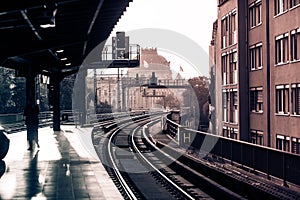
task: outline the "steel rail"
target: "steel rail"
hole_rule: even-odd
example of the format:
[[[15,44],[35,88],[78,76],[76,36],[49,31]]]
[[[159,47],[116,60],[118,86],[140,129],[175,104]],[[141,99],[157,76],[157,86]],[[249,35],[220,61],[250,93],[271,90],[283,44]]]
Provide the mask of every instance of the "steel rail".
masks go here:
[[[115,135],[117,135],[121,128],[128,126],[128,124],[133,124],[130,122],[125,124],[124,124],[113,132],[110,137],[108,143],[108,151],[109,157],[113,166],[113,170],[117,177],[124,190],[129,198],[133,200],[137,200],[138,199],[128,185],[121,174],[121,172],[119,171],[115,161],[114,160],[111,150],[112,148],[111,143],[112,145],[112,139],[113,139]]]
[[[173,186],[179,191],[186,197],[189,199],[195,199],[191,196],[185,191],[175,183],[171,180],[164,174],[151,163],[142,153],[138,148],[134,140],[134,136],[137,131],[138,128],[141,128],[141,126],[139,126],[135,128],[132,133],[131,141],[134,149],[145,162],[152,168],[162,177],[169,183]],[[154,121],[158,121],[161,119],[156,119],[158,120],[154,120]],[[147,124],[153,123],[153,121],[148,123]],[[148,138],[146,137],[145,137],[146,139]]]

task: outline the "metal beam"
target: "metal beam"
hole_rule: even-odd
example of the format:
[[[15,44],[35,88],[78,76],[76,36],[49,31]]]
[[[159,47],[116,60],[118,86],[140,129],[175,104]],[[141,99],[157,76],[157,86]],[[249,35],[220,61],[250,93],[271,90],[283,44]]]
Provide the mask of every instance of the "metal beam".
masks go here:
[[[7,1],[0,1],[0,16],[3,15],[11,13],[16,13],[21,11],[19,10],[27,10],[43,8],[45,1],[29,0],[24,1],[16,0],[10,0],[9,2]],[[57,3],[59,5],[69,4],[72,3],[80,1],[81,0],[66,0],[62,1],[58,0],[53,1],[53,3]]]
[[[87,37],[89,37],[90,34],[92,29],[93,29],[95,22],[99,14],[101,8],[104,1],[105,0],[99,0],[99,2],[97,8],[95,12],[92,20],[89,26],[87,33]],[[85,41],[83,49],[83,54],[81,55],[85,56],[86,55],[86,51],[87,43],[89,41]]]

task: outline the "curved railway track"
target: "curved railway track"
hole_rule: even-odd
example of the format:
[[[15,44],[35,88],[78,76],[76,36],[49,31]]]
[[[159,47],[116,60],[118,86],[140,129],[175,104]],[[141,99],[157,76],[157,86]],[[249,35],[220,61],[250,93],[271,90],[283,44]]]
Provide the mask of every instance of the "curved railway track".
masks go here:
[[[145,165],[144,160],[141,159],[142,154],[135,143],[132,135],[136,133],[143,125],[149,121],[149,119],[144,119],[123,125],[113,131],[110,136],[108,142],[108,153],[109,161],[112,165],[111,167],[117,180],[117,185],[120,189],[125,199],[194,199],[187,194],[174,183],[165,176],[157,169],[153,166],[149,165]],[[144,151],[148,148],[144,146]]]
[[[124,119],[124,122],[114,126],[110,123],[111,130],[105,133],[100,131],[102,136],[97,135],[98,140],[95,146],[98,153],[105,167],[118,188],[125,199],[212,199],[216,198],[229,199],[243,199],[243,197],[211,181],[207,192],[202,189],[207,189],[196,184],[184,178],[185,175],[193,173],[196,183],[200,178],[202,184],[204,176],[196,173],[187,167],[182,172],[178,166],[176,170],[169,167],[170,161],[170,156],[157,149],[150,139],[147,138],[143,131],[144,124],[155,123],[154,117],[141,117],[129,121]],[[173,164],[174,160],[171,161],[173,166],[178,164]]]
[[[157,121],[152,117],[139,117],[135,119],[119,121],[116,125],[112,121],[102,124],[107,132],[102,132],[102,136],[98,137],[101,144],[97,147],[103,150],[98,154],[102,156],[102,161],[106,161],[106,168],[125,199],[299,199],[296,194],[291,193],[288,189],[276,187],[272,184],[267,184],[259,179],[243,173],[229,167],[223,163],[221,166],[210,160],[197,158],[184,152],[170,142],[170,138],[160,134],[160,138],[153,138],[146,127],[152,126]]]

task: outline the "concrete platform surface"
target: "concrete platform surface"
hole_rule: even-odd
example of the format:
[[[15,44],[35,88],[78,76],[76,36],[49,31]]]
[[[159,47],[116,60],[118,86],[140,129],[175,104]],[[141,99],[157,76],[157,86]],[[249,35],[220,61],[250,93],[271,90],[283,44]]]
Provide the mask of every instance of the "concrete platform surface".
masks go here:
[[[124,199],[121,195],[99,160],[94,150],[91,139],[91,128],[76,128],[73,126],[61,126],[61,131],[55,132],[50,128],[45,128],[39,129],[39,137],[40,149],[36,148],[31,151],[27,151],[26,131],[15,133],[9,135],[10,141],[10,148],[8,154],[1,163],[4,175],[0,178],[0,199],[36,199],[40,200],[57,199],[91,199],[95,200],[106,199]]]

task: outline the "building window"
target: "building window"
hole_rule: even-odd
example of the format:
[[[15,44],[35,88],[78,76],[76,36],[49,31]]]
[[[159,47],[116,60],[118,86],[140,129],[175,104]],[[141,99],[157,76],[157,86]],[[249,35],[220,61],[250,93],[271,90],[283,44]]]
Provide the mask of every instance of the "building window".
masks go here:
[[[288,114],[289,110],[289,85],[279,85],[277,86],[276,87],[276,113],[281,114]]]
[[[225,18],[221,20],[221,24],[222,38],[221,37],[222,43],[222,48],[225,48],[227,46],[227,42],[228,28],[228,17],[225,17]]]
[[[251,5],[250,4],[249,13],[249,22],[250,28],[252,28],[256,26],[261,24],[261,11],[262,3],[263,2],[259,1],[257,2],[256,2]]]
[[[237,40],[236,17],[236,12],[235,10],[229,13],[221,19],[221,36],[222,48],[225,48],[230,45],[235,44],[236,44]]]
[[[223,93],[222,101],[223,107],[223,122],[238,124],[238,96],[236,91],[230,92],[228,92],[224,90]]]
[[[228,94],[228,92],[224,91],[223,90],[222,96],[223,112],[223,119],[221,119],[225,122],[228,122],[228,113],[227,109],[229,101]]]
[[[250,46],[250,69],[253,70],[262,69],[263,65],[262,56],[262,43],[257,44],[252,46]]]
[[[238,123],[238,109],[237,111],[238,105],[238,96],[236,91],[230,93],[230,122],[233,123]]]
[[[263,132],[261,131],[255,130],[251,130],[251,142],[254,144],[263,145]]]
[[[230,21],[229,26],[230,24],[229,29],[229,45],[237,44],[236,43],[237,32],[236,29],[236,13],[235,11],[231,13],[229,20],[230,20],[229,23]]]
[[[299,28],[296,30],[291,31],[291,39],[290,43],[291,47],[290,46],[291,56],[291,61],[299,60],[300,58],[300,28]]]
[[[229,138],[233,139],[237,139],[238,133],[238,129],[228,127],[224,127],[223,130],[223,136]]]
[[[257,88],[250,88],[250,110],[253,112],[263,112],[263,88],[261,87]]]
[[[229,54],[229,66],[230,64],[229,69],[230,67],[229,72],[229,77],[230,75],[229,82],[231,84],[237,84],[237,78],[238,80],[237,73],[237,53],[238,52],[234,51]]]
[[[282,64],[287,62],[288,60],[288,33],[281,35],[276,37],[275,42],[275,64]]]
[[[277,134],[276,137],[276,149],[285,151],[289,152],[290,150],[290,137],[283,135],[281,135]]]
[[[293,153],[300,154],[300,138],[292,138],[292,143],[291,152]]]
[[[290,8],[294,7],[300,4],[300,0],[290,0]]]
[[[222,54],[222,56],[221,60],[222,58],[221,62],[223,63],[221,63],[222,67],[222,81],[223,85],[227,85],[227,76],[228,60],[228,56],[225,52],[225,54]]]
[[[237,73],[237,52],[236,50],[232,50],[232,51],[225,53],[222,54],[221,62],[222,68],[222,79],[223,85],[232,84],[237,84],[237,78],[238,80]]]
[[[292,114],[295,115],[300,115],[300,84],[292,84],[292,95],[291,93],[292,101],[291,99],[292,107]]]
[[[274,12],[274,16],[275,16],[284,12],[288,9],[288,0],[274,0],[274,7],[275,5]]]

